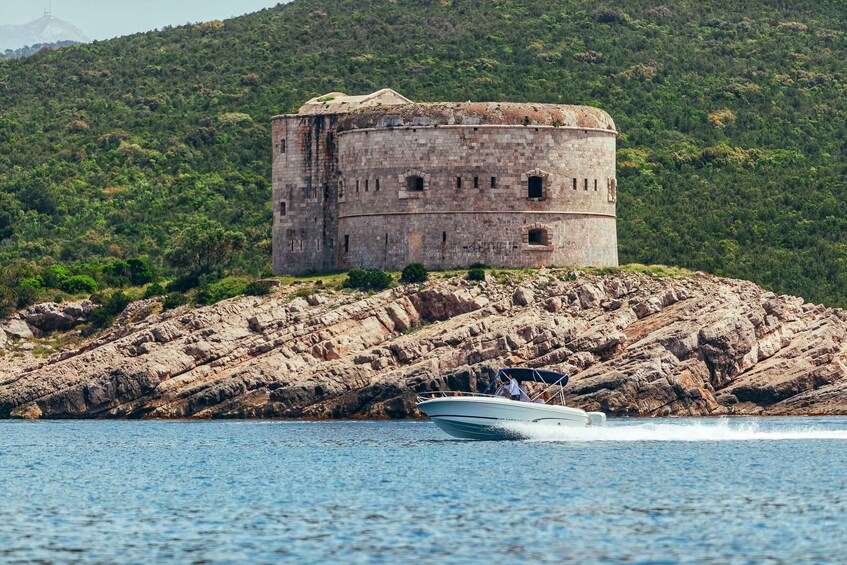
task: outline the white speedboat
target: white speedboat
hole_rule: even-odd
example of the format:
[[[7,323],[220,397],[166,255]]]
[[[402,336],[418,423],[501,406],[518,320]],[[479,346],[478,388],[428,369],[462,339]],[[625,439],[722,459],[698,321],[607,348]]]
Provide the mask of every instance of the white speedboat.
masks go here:
[[[579,427],[599,426],[605,424],[606,416],[600,412],[586,412],[580,409],[565,406],[563,388],[569,378],[565,375],[550,371],[521,368],[505,368],[500,370],[495,378],[482,394],[462,392],[438,391],[418,394],[416,406],[444,431],[453,436],[465,439],[489,440],[508,439],[523,439],[530,436],[532,426],[556,426]],[[520,395],[508,395],[508,383],[513,380],[518,383]],[[526,382],[540,383],[533,395],[526,394]]]

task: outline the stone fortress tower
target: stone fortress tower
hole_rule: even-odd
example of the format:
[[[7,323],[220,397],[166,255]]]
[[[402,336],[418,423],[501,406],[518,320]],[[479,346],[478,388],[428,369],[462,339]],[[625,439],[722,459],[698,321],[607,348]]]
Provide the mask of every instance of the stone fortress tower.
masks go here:
[[[602,110],[583,106],[518,103],[415,103],[388,88],[363,97],[334,93],[310,100],[296,114],[273,117],[273,269],[279,275],[359,268],[401,269],[410,262],[420,262],[432,269],[464,268],[476,262],[498,267],[583,266],[618,266],[616,226],[616,130],[612,118]]]

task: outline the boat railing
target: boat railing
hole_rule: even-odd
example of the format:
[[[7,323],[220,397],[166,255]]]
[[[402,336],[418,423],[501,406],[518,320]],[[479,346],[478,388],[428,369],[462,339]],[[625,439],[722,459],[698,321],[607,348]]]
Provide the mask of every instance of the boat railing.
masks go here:
[[[495,398],[509,398],[501,394],[491,394],[474,392],[460,391],[447,391],[429,391],[416,393],[416,402],[421,402],[437,398],[458,397],[472,397]],[[555,397],[551,397],[541,401],[542,404],[555,405],[560,405],[565,406],[564,402]],[[522,402],[538,402],[538,396],[530,400],[522,400]]]
[[[482,397],[493,398],[499,395],[462,391],[427,391],[425,392],[417,392],[416,395],[419,401],[427,400],[435,398],[453,397],[457,397],[461,396],[466,397]]]

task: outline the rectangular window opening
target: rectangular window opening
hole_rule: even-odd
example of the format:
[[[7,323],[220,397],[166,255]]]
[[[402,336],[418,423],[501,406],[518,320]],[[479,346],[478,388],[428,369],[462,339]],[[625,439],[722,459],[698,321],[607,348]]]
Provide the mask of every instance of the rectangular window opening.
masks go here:
[[[380,179],[378,178],[376,179],[375,180],[375,191],[379,191],[380,189]]]
[[[495,188],[496,188],[496,177],[494,177],[492,176],[490,180],[490,185],[492,189]]]
[[[385,244],[387,247],[389,240],[388,233],[385,233],[384,242],[385,240]]]
[[[349,235],[345,235],[344,238],[344,253],[348,253],[349,251]]]
[[[546,234],[545,230],[535,229],[537,230],[530,230],[528,233],[528,245],[534,245],[541,246],[546,245]]]
[[[359,181],[357,178],[356,183],[356,192],[359,192]]]
[[[280,139],[280,154],[284,154],[286,151],[286,140],[284,139]]]
[[[286,214],[286,202],[280,202],[279,210],[281,216],[285,216]]]
[[[577,190],[577,179],[575,178],[573,178],[573,190]]]
[[[475,188],[479,188],[479,177],[475,176],[473,179],[474,187]]]
[[[584,179],[584,190],[587,191],[588,189],[588,179]]]
[[[594,191],[598,191],[598,183],[597,179],[594,179]]]
[[[462,178],[460,177],[456,177],[456,188],[459,189],[461,188],[462,184]]]
[[[369,190],[369,179],[366,179],[364,184],[365,192],[368,192]]]
[[[442,231],[442,242],[445,243],[446,243],[447,239],[447,235],[445,230],[443,233]]]

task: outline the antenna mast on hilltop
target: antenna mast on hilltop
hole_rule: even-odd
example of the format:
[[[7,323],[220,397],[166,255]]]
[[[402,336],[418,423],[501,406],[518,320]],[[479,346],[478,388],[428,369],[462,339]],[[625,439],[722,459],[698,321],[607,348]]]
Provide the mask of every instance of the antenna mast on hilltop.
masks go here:
[[[48,17],[52,15],[52,0],[48,0],[48,5],[45,7],[44,14],[45,17]]]

